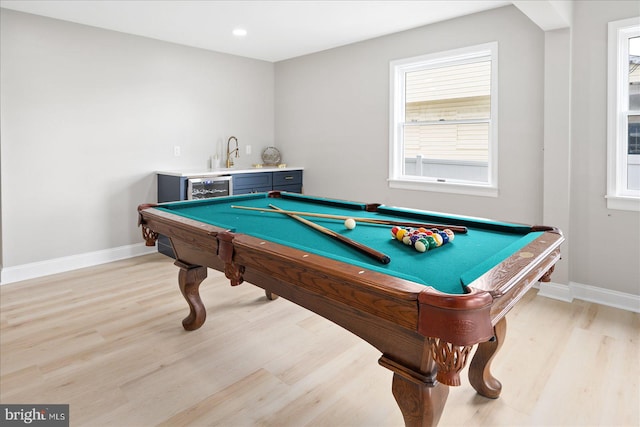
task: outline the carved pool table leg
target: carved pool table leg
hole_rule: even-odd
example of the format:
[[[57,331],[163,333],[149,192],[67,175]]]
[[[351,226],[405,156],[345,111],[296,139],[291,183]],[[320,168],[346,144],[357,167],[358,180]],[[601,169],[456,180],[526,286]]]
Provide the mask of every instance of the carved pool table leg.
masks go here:
[[[506,318],[503,317],[494,327],[494,340],[488,342],[480,343],[469,367],[469,379],[471,384],[478,393],[483,396],[494,399],[500,396],[502,385],[491,373],[490,369],[492,360],[501,347],[503,343],[506,333]]]
[[[206,317],[206,311],[199,294],[199,287],[201,283],[207,276],[207,267],[185,264],[177,260],[174,264],[180,268],[179,275],[179,285],[181,292],[188,304],[190,309],[190,313],[182,322],[184,329],[191,331],[199,328],[204,324]]]
[[[417,427],[436,426],[442,414],[449,392],[449,387],[441,384],[430,385],[426,383],[411,379],[408,379],[394,372],[392,387],[392,392],[402,412],[406,427]]]
[[[392,392],[402,413],[406,427],[417,427],[436,426],[442,414],[449,392],[449,386],[440,383],[435,380],[436,370],[435,363],[431,359],[424,368],[424,373],[417,372],[398,363],[383,355],[380,359],[379,364],[393,371]]]

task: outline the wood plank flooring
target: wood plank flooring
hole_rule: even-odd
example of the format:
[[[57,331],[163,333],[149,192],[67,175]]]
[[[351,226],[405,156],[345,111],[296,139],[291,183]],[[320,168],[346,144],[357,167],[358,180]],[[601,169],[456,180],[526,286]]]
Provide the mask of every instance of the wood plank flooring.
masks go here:
[[[247,283],[233,289],[221,273],[211,271],[199,289],[209,312],[206,324],[198,331],[184,332],[180,321],[189,312],[177,286],[177,268],[163,255],[150,255],[0,287],[0,403],[69,403],[71,426],[403,426],[402,417],[391,393],[391,372],[377,365],[380,354],[366,343],[328,321],[285,300],[267,301],[262,290]],[[464,375],[462,387],[452,388],[440,425],[449,426],[586,426],[640,426],[640,315],[580,301],[566,303],[536,296],[535,289],[509,315],[506,341],[494,364],[494,374],[504,383],[501,398],[492,401],[477,395]]]

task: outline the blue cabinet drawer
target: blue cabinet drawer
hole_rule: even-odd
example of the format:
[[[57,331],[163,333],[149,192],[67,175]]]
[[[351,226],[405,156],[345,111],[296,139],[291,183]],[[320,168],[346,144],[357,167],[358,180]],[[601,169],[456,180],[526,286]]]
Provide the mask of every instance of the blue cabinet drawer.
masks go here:
[[[294,184],[292,185],[283,185],[275,187],[275,185],[273,189],[278,191],[282,191],[296,193],[302,193],[302,185],[300,184]]]
[[[273,172],[273,186],[275,190],[277,187],[295,185],[302,185],[302,170],[294,170],[292,171]]]
[[[256,192],[258,188],[272,188],[272,173],[268,172],[266,173],[257,173],[241,174],[233,175],[233,190],[234,194],[242,194],[237,190],[250,190],[251,193],[254,188]]]

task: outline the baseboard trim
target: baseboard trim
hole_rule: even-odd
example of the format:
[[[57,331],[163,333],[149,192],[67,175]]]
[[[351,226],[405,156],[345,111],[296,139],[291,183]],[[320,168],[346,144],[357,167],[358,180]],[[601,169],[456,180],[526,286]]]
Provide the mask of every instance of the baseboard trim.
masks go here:
[[[570,287],[575,298],[587,301],[635,312],[640,312],[640,295],[635,295],[621,292],[573,282],[570,282]]]
[[[537,286],[539,289],[538,295],[550,298],[567,302],[571,302],[573,299],[569,286],[551,282],[539,282],[539,286]]]
[[[633,312],[640,312],[640,296],[592,286],[574,282],[570,282],[568,286],[551,282],[541,282],[538,287],[539,291],[538,295],[567,302],[571,302],[574,298],[603,305],[622,309]]]
[[[119,260],[153,253],[157,251],[156,247],[149,247],[142,243],[129,245],[76,255],[64,257],[38,262],[30,263],[12,267],[3,268],[0,275],[0,285],[21,281],[93,266]]]

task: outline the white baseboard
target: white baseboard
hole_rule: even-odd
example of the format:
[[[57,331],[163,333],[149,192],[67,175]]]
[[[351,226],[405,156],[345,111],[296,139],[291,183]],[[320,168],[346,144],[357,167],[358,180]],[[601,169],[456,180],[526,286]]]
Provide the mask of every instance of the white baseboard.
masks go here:
[[[97,265],[119,260],[153,253],[157,251],[156,247],[148,247],[143,243],[130,245],[76,255],[58,258],[11,267],[3,268],[0,275],[0,285],[3,285],[24,280],[31,279]]]
[[[573,282],[568,285],[564,285],[551,282],[541,282],[539,285],[539,291],[538,295],[547,297],[567,302],[571,302],[574,299],[578,299],[599,304],[613,307],[635,312],[640,312],[640,295],[635,295]]]
[[[567,302],[571,302],[573,299],[569,286],[555,283],[551,282],[539,282],[539,286],[537,286],[539,289],[538,295],[543,296],[550,298]]]

